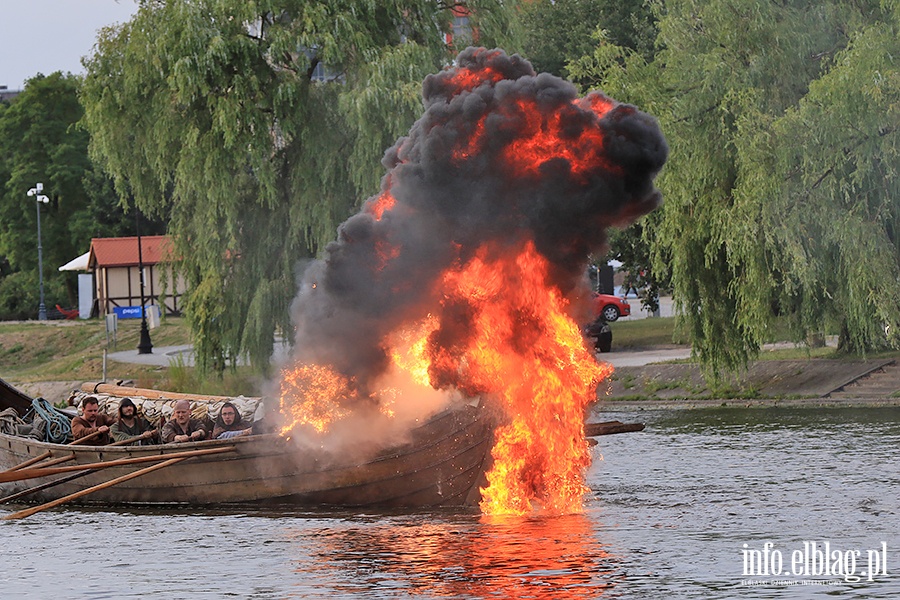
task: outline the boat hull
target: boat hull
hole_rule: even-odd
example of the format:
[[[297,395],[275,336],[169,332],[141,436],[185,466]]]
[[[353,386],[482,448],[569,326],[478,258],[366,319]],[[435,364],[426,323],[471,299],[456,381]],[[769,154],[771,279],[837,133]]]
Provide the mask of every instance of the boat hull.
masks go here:
[[[484,410],[467,405],[438,414],[411,431],[408,442],[378,451],[333,453],[306,450],[285,437],[272,434],[191,443],[144,446],[109,447],[65,446],[0,433],[0,469],[8,469],[51,450],[53,457],[76,457],[60,465],[75,465],[146,456],[157,456],[203,448],[233,447],[233,452],[204,456],[198,456],[90,494],[80,499],[81,503],[118,504],[186,504],[191,505],[275,501],[304,505],[419,507],[471,505],[477,503],[492,442],[493,425]],[[108,481],[141,468],[135,465],[105,468],[28,495],[23,501],[51,501]],[[63,480],[72,474],[62,474],[0,485],[3,497],[37,486]]]

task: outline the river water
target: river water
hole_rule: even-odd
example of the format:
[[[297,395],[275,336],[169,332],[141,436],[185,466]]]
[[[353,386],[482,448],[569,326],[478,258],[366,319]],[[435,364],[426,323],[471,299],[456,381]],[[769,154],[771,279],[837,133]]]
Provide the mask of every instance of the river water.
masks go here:
[[[584,514],[557,517],[489,518],[470,511],[362,512],[233,507],[210,510],[172,511],[63,507],[19,521],[0,522],[0,598],[72,599],[179,598],[767,598],[900,598],[900,409],[722,409],[717,410],[606,412],[597,418],[646,422],[646,431],[598,438]],[[2,507],[1,516],[19,507]]]

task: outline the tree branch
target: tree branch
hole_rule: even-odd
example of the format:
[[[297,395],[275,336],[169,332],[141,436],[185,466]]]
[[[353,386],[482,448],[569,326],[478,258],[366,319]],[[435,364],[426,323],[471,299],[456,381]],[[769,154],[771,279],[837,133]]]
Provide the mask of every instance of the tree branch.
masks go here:
[[[807,195],[819,187],[824,181],[824,180],[834,172],[836,166],[831,166],[803,193]],[[869,135],[864,135],[854,143],[842,149],[841,152],[842,156],[846,157],[855,149],[871,138]],[[883,128],[878,129],[877,137],[882,137],[896,131],[896,127]],[[790,175],[784,179],[789,180]],[[854,129],[859,130],[854,127]]]

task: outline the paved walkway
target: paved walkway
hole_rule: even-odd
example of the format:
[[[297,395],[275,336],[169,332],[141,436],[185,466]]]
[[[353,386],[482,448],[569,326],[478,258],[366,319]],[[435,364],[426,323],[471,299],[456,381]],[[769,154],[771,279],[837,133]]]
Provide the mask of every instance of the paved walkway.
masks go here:
[[[136,349],[108,353],[108,359],[120,362],[145,365],[158,366],[169,366],[173,364],[178,364],[178,360],[183,360],[185,366],[193,366],[194,362],[193,349],[192,345],[175,346],[153,347],[151,354],[138,354]]]
[[[179,363],[189,367],[194,365],[193,347],[189,345],[154,347],[151,354],[139,355],[136,349],[108,353],[108,359],[121,362],[157,366],[168,366]],[[616,367],[631,367],[689,358],[691,354],[690,348],[674,348],[633,351],[616,351],[614,338],[613,343],[613,352],[598,354],[600,359]],[[640,300],[631,296],[628,300],[632,307],[632,316],[622,317],[619,321],[627,321],[646,318],[652,315],[640,309]],[[276,340],[273,359],[276,364],[284,363],[289,356],[289,347]],[[664,317],[673,316],[673,302],[671,297],[665,296],[660,298],[660,316]],[[764,349],[793,348],[795,343],[783,343],[765,345]],[[837,339],[834,335],[826,339],[828,346],[836,346]]]
[[[184,366],[194,366],[193,346],[187,345],[154,347],[151,354],[141,355],[134,349],[125,350],[109,353],[107,358],[119,362],[165,367],[183,361]],[[690,356],[690,349],[678,349],[674,350],[661,350],[637,352],[616,352],[599,355],[603,360],[615,366],[638,366],[650,363],[686,358]],[[632,296],[627,299],[632,309],[632,316],[622,317],[621,321],[635,320],[649,317],[651,313],[641,310],[639,298]],[[672,297],[660,297],[660,317],[672,316]],[[274,361],[279,362],[287,359],[289,349],[280,343],[276,343]]]
[[[640,351],[615,351],[614,345],[615,341],[613,343],[613,351],[608,353],[602,353],[597,355],[599,360],[606,362],[616,367],[626,367],[641,366],[649,364],[689,358],[691,355],[691,348],[659,349]]]
[[[194,366],[193,346],[189,345],[154,347],[151,354],[139,355],[136,349],[109,353],[107,359],[126,363],[166,367],[175,364],[182,364],[186,366]],[[641,351],[615,351],[598,355],[599,359],[611,364],[615,367],[638,366],[654,363],[680,359],[689,358],[691,353],[690,348],[678,348],[674,349],[660,349]],[[288,348],[284,348],[278,343],[274,358],[276,362],[284,361],[288,355]]]
[[[194,353],[192,345],[178,345],[176,346],[167,346],[153,347],[151,354],[138,354],[137,349],[112,352],[107,355],[108,359],[120,362],[153,366],[169,366],[180,364],[187,366],[194,366]],[[273,359],[277,363],[283,362],[288,357],[289,347],[276,340]]]

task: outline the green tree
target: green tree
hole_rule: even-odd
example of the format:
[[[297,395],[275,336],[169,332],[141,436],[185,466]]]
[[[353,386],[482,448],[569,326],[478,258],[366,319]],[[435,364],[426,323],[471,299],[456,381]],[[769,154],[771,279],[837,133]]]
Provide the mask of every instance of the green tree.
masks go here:
[[[767,328],[774,313],[790,315],[798,338],[825,329],[829,317],[837,318],[846,348],[862,352],[885,342],[884,329],[897,329],[896,237],[896,194],[890,189],[897,158],[890,146],[895,143],[896,84],[864,85],[868,78],[897,80],[890,58],[897,50],[885,41],[896,24],[877,2],[823,2],[760,3],[753,0],[706,1],[674,0],[659,9],[659,53],[652,62],[622,48],[604,44],[577,64],[576,72],[601,84],[614,97],[631,100],[658,117],[671,146],[671,158],[658,182],[666,199],[654,244],[655,262],[670,258],[676,303],[683,313],[696,352],[712,371],[743,366],[767,338]],[[857,105],[835,92],[848,91],[856,84],[871,95]],[[879,176],[886,174],[888,184],[876,190]],[[854,154],[863,147],[870,154]]]
[[[82,96],[93,155],[112,176],[121,196],[132,194],[143,212],[168,219],[189,289],[184,306],[193,328],[199,367],[217,370],[244,354],[260,369],[267,368],[276,329],[290,332],[288,308],[294,293],[299,260],[315,255],[334,236],[337,225],[354,212],[362,198],[377,191],[382,154],[422,112],[418,86],[425,75],[446,64],[450,58],[440,34],[450,28],[451,5],[430,0],[352,1],[151,0],[143,3],[131,22],[101,32],[96,53],[86,61],[87,73]],[[480,44],[492,45],[504,40],[513,6],[500,0],[467,1]]]
[[[0,246],[0,287],[2,287],[4,278],[13,272],[6,257],[3,253],[2,246]],[[0,181],[9,181],[9,168],[8,161],[4,159],[4,155],[0,155]],[[5,113],[9,105],[8,101],[0,98],[0,124],[3,121]]]
[[[659,309],[659,297],[662,293],[670,291],[671,283],[669,271],[664,268],[658,270],[654,267],[651,250],[654,246],[653,237],[659,229],[660,213],[656,211],[623,230],[611,230],[609,242],[610,250],[603,262],[614,259],[622,263],[619,270],[626,273],[623,286],[632,286],[637,289],[642,307],[652,313]],[[664,266],[667,265],[667,261],[656,261]]]
[[[38,304],[37,210],[35,198],[25,195],[38,182],[42,183],[49,203],[41,205],[42,249],[47,305],[75,303],[76,288],[74,274],[59,272],[56,267],[87,251],[92,237],[133,234],[135,220],[124,213],[109,179],[95,168],[88,156],[88,133],[77,126],[84,113],[77,96],[81,78],[56,72],[48,76],[38,75],[27,82],[24,91],[8,106],[0,107],[0,181],[6,182],[0,190],[0,255],[5,257],[10,275],[22,273],[15,281],[3,279],[0,284],[11,287],[3,296],[7,298],[19,297],[26,281],[35,281],[32,314],[24,310],[25,300],[0,304],[0,315],[20,317],[35,316]]]
[[[520,15],[523,31],[522,52],[538,72],[547,72],[578,82],[578,77],[569,70],[568,64],[586,55],[590,55],[597,42],[598,30],[601,39],[616,46],[630,49],[649,59],[653,55],[656,36],[656,22],[649,3],[645,0],[536,0],[523,4]]]
[[[39,182],[44,184],[44,193],[49,199],[49,204],[41,204],[42,248],[48,307],[58,302],[70,304],[74,301],[74,286],[69,281],[68,298],[50,293],[59,288],[56,280],[66,279],[55,267],[86,251],[85,240],[73,238],[68,229],[68,217],[87,206],[88,200],[80,180],[90,165],[87,153],[87,133],[74,127],[83,114],[76,93],[78,82],[76,77],[55,73],[46,77],[40,75],[28,81],[23,91],[0,116],[0,170],[8,173],[0,193],[0,253],[7,258],[12,271],[30,273],[25,279],[37,281],[37,211],[35,198],[26,196],[26,192]],[[36,315],[37,305],[35,301],[33,308]]]
[[[783,274],[781,284],[773,291],[778,308],[792,316],[798,332],[820,331],[825,323],[840,324],[840,345],[849,352],[860,353],[900,343],[900,187],[900,109],[900,69],[895,58],[900,50],[900,29],[896,15],[854,31],[847,46],[824,75],[811,83],[805,96],[779,118],[768,121],[767,130],[754,130],[739,138],[739,150],[748,160],[743,179],[736,190],[736,246],[753,248],[757,237],[767,231],[770,271]],[[766,278],[762,261],[748,260],[747,285]],[[750,299],[762,303],[766,297]],[[770,147],[781,148],[773,154]]]

